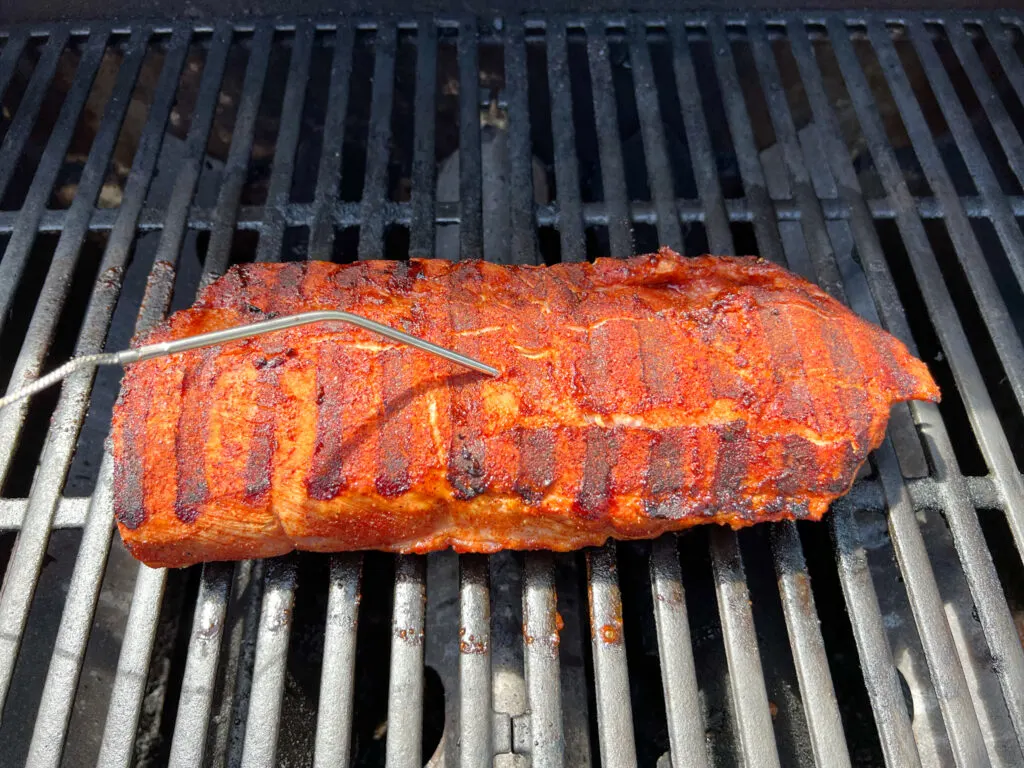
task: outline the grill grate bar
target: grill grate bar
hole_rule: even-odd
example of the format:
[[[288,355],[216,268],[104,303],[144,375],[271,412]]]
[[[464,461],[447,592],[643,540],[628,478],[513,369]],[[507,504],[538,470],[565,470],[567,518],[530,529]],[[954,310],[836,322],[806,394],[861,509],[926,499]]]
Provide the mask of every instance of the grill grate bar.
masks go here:
[[[619,768],[637,765],[622,613],[622,601],[618,580],[615,542],[610,542],[604,546],[588,551],[586,555],[595,689],[601,763],[605,766]]]
[[[335,234],[331,209],[340,181],[342,153],[352,60],[353,32],[351,26],[339,27],[335,36],[327,106],[323,131],[323,140],[314,195],[313,213],[310,225],[309,258],[315,260],[329,260],[332,254]]]
[[[425,559],[421,556],[400,555],[396,559],[396,567],[392,626],[386,750],[386,765],[390,768],[419,768],[422,764],[422,720],[424,693],[424,647],[426,594]]]
[[[274,160],[257,250],[256,261],[261,262],[280,260],[285,224],[284,207],[288,201],[292,184],[296,150],[302,123],[301,117],[305,98],[314,34],[314,24],[306,22],[298,25],[294,37],[287,81],[281,109],[282,118],[274,152]]]
[[[245,766],[261,766],[274,764],[280,728],[280,715],[287,663],[287,654],[297,580],[297,571],[293,556],[286,556],[267,561],[251,688],[249,694],[244,743],[241,764]]]
[[[603,22],[590,21],[585,26],[588,58],[593,95],[593,105],[597,131],[599,159],[603,192],[608,214],[608,234],[611,254],[633,254],[633,243],[626,183],[612,75],[606,27]]]
[[[886,765],[920,768],[921,764],[905,700],[885,630],[865,551],[857,533],[853,509],[841,499],[832,506],[830,523],[835,541],[840,583],[845,597],[851,625],[861,659],[861,669],[872,707]]]
[[[232,134],[230,147],[221,178],[217,201],[213,212],[211,232],[204,267],[208,277],[201,286],[223,274],[227,269],[238,209],[247,175],[257,118],[269,64],[275,29],[270,25],[262,25],[257,28],[253,37],[242,90]]]
[[[358,616],[361,598],[362,554],[332,556],[328,596],[328,601],[314,758],[314,766],[347,766],[350,757]]]
[[[736,532],[726,529],[717,529],[711,532],[711,554],[717,598],[728,667],[731,704],[735,716],[738,745],[747,763],[769,766],[779,766],[779,760],[750,605],[750,598]]]
[[[491,678],[490,623],[491,619],[489,575],[487,557],[478,555],[462,555],[460,559],[459,693],[460,710],[459,717],[459,745],[460,765],[469,768],[491,764],[494,753],[492,734],[493,719],[490,715],[492,708]]]
[[[458,155],[460,175],[459,198],[460,219],[459,224],[460,248],[459,257],[465,259],[488,258],[483,249],[482,218],[482,165],[480,139],[480,109],[477,28],[475,20],[470,17],[461,21],[458,30],[457,50],[459,74],[459,102],[460,118]]]
[[[1020,691],[1024,689],[1024,656],[974,509],[986,506],[977,500],[968,500],[968,483],[959,475],[949,438],[934,405],[915,404],[919,422],[934,425],[925,435],[930,444],[930,454],[935,465],[935,475],[945,499],[946,519],[952,532],[996,665],[1015,724],[1019,723]],[[794,53],[816,121],[822,128],[822,139],[831,170],[848,200],[854,215],[851,224],[867,274],[877,276],[872,283],[887,329],[910,341],[910,333],[896,298],[896,294],[884,260],[884,256],[864,200],[860,195],[855,176],[816,68],[806,33],[794,34],[802,25],[798,20],[790,19],[789,26]],[[856,309],[874,320],[874,304],[866,297]],[[917,485],[912,481],[907,484],[912,496]]]
[[[1024,144],[992,82],[986,72],[979,56],[961,24],[950,24],[945,27],[949,36],[949,40],[1005,153],[1008,163],[1019,181],[1024,181]],[[969,145],[977,146],[977,138],[967,133],[960,139],[960,125],[970,125],[958,99],[952,99],[935,91],[940,104],[953,115],[957,126],[947,117],[951,129],[957,136],[957,143],[967,152],[976,152]],[[989,191],[980,190],[992,201],[998,201],[999,208],[1008,208],[1005,198],[998,183],[992,184],[986,180],[985,185]],[[917,37],[916,47],[930,49],[934,53],[930,38],[927,47],[919,35],[928,33],[918,21],[911,21],[909,25],[913,36]],[[968,163],[968,168],[983,177],[993,177],[989,163],[982,153],[978,164]],[[948,76],[943,68],[934,73],[938,81],[948,81]],[[1019,258],[1019,248],[1014,255]],[[951,92],[943,87],[945,93]]]
[[[665,139],[663,122],[648,44],[646,25],[638,18],[634,18],[630,27],[630,58],[634,80],[634,87],[647,167],[651,183],[651,191],[657,218],[658,242],[678,252],[683,252],[683,242]]]
[[[60,26],[52,32],[44,50],[32,73],[29,83],[17,111],[0,144],[0,196],[4,193],[18,164],[17,160],[20,156],[41,108],[50,84],[54,77],[62,54],[69,41],[70,34],[67,26]],[[6,314],[7,299],[0,304]],[[6,283],[0,289],[7,291]]]
[[[366,146],[367,152],[358,256],[360,260],[367,259],[381,259],[384,255],[384,226],[382,201],[387,199],[388,162],[391,137],[391,127],[390,123],[393,97],[396,48],[396,28],[390,24],[381,24],[376,29],[375,58],[369,131]]]
[[[127,627],[122,645],[97,764],[105,766],[131,766],[135,739],[157,626],[157,620],[166,582],[165,572],[141,565],[132,598]]]
[[[36,233],[36,229],[73,135],[75,125],[90,93],[93,80],[102,61],[108,36],[104,31],[90,35],[76,71],[74,81],[66,96],[29,190],[19,212],[17,224],[0,263],[0,328],[4,325],[10,310],[16,287],[24,270]],[[0,179],[8,171],[13,171],[16,161],[4,166],[4,159],[0,159]],[[0,181],[0,194],[6,188],[7,178]],[[140,43],[137,35],[133,41],[137,50]],[[2,461],[4,470],[1,474],[6,474],[7,461]]]
[[[175,725],[168,765],[185,767],[201,765],[204,757],[209,723],[211,719],[213,695],[220,658],[220,648],[232,582],[233,568],[230,563],[206,563],[203,568],[199,591],[195,608],[181,693],[175,715]]]
[[[554,557],[548,552],[528,552],[524,555],[522,608],[524,629],[524,663],[530,719],[531,739],[531,763],[536,768],[556,768],[563,765],[565,757],[565,742],[560,685],[559,634],[556,599]]]
[[[672,765],[682,765],[684,761],[696,768],[708,768],[708,760],[704,720],[697,683],[690,630],[676,536],[663,536],[654,542],[650,565],[655,621],[672,761]]]
[[[576,141],[572,107],[573,100],[569,76],[566,30],[561,22],[548,22],[547,27],[547,71],[551,101],[551,124],[553,139],[555,182],[557,186],[557,212],[556,217],[560,239],[562,262],[578,262],[585,260],[584,237],[580,191],[579,169],[576,157]]]
[[[170,304],[174,281],[175,269],[184,236],[188,205],[197,184],[232,37],[230,24],[219,24],[210,43],[195,108],[195,115],[186,138],[184,159],[179,169],[167,208],[167,220],[150,274],[137,325],[139,333],[149,329],[165,315]],[[130,759],[145,686],[166,576],[165,569],[156,570],[140,565],[129,621],[126,627],[118,669],[110,701],[99,763],[109,764],[104,757],[123,765]]]
[[[437,30],[431,17],[421,17],[417,24],[417,67],[414,100],[414,150],[411,173],[412,179],[410,237],[410,257],[429,258],[435,255],[435,234],[434,230],[435,204],[434,196],[436,167],[435,154],[435,106],[437,82]],[[437,254],[446,258],[446,254]]]
[[[851,762],[818,618],[807,567],[795,523],[786,522],[775,526],[772,532],[773,553],[784,615],[793,651],[793,656],[815,759],[817,765],[850,766]]]
[[[533,264],[540,263],[534,224],[533,160],[531,150],[531,132],[529,104],[527,91],[529,80],[527,71],[525,46],[521,19],[509,18],[505,48],[505,89],[508,102],[508,189],[510,208],[509,223],[511,246],[511,262]]]
[[[341,228],[361,226],[361,203],[327,201],[323,220]],[[318,210],[316,204],[291,202],[282,206],[286,227],[312,227]],[[387,202],[384,206],[384,221],[386,225],[412,226],[416,210],[413,202]],[[754,209],[746,198],[724,199],[726,219],[732,222],[755,223]],[[579,203],[581,221],[588,226],[606,226],[609,222],[608,207],[603,201]],[[213,230],[215,226],[215,208],[194,204],[189,211],[187,227],[195,231]],[[706,223],[704,207],[698,200],[679,199],[675,206],[682,224]],[[244,205],[237,208],[236,227],[245,230],[259,230],[262,225],[262,206]],[[916,197],[912,207],[923,220],[944,219],[945,213],[936,197]],[[88,225],[89,231],[110,231],[116,222],[117,208],[93,208]],[[657,216],[653,203],[645,201],[632,201],[629,206],[631,223],[657,224]],[[902,213],[886,198],[873,198],[865,202],[875,220],[894,220]],[[851,218],[849,207],[835,198],[817,200],[827,221],[845,221]],[[542,227],[558,226],[562,220],[557,203],[535,205],[535,225]],[[67,210],[44,210],[37,232],[61,232],[69,214]],[[803,214],[795,201],[788,199],[772,200],[778,222],[800,221]],[[164,212],[161,208],[145,207],[140,215],[138,232],[149,232],[162,229]],[[992,214],[982,197],[966,196],[959,199],[969,219],[987,219]],[[437,202],[434,223],[446,225],[459,223],[458,203]],[[0,211],[0,234],[12,234],[18,223],[18,212]],[[1014,217],[1024,217],[1024,196],[1007,196],[1006,200]]]

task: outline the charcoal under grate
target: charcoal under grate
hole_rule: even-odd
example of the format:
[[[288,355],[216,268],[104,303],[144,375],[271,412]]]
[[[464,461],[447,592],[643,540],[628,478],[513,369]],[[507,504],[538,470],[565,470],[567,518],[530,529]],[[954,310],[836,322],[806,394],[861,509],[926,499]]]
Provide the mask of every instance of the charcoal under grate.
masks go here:
[[[17,25],[0,28],[0,383],[10,390],[74,354],[121,348],[233,264],[245,261],[435,257],[540,264],[650,251],[662,243],[684,253],[755,253],[790,267],[905,341],[931,365],[945,399],[894,408],[888,439],[826,522],[705,530],[572,554],[513,553],[485,556],[292,555],[278,559],[163,572],[137,565],[112,533],[110,457],[103,451],[120,372],[75,375],[60,388],[0,413],[0,740],[4,764],[469,766],[1020,765],[1024,760],[1024,345],[1024,16],[832,15],[767,16],[520,16]]]

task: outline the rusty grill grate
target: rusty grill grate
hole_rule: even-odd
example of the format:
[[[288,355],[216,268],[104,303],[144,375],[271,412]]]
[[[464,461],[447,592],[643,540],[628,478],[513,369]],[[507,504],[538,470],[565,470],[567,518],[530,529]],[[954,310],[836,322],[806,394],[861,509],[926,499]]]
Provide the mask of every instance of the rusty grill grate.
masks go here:
[[[593,765],[1021,765],[1024,730],[1024,414],[1024,233],[1024,17],[901,15],[514,17],[44,25],[0,28],[0,384],[12,389],[71,354],[115,348],[192,299],[197,288],[239,260],[470,257],[529,264],[643,252],[663,243],[686,253],[755,253],[790,266],[906,341],[933,366],[945,402],[895,408],[888,440],[826,523],[706,531],[569,555],[302,556],[165,573],[136,565],[113,535],[109,461],[102,449],[119,374],[77,375],[59,390],[0,413],[0,562],[7,562],[0,602],[0,736],[9,764],[340,765]]]

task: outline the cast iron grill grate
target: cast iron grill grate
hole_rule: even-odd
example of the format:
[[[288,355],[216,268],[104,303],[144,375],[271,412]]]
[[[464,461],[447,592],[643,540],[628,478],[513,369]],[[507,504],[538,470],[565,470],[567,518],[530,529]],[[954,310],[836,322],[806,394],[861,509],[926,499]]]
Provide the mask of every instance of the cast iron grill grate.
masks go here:
[[[58,391],[0,413],[0,559],[7,563],[0,600],[0,737],[10,764],[332,764],[591,765],[1020,765],[1024,730],[1024,572],[1024,346],[1024,233],[1024,20],[1013,16],[807,16],[428,17],[197,23],[59,24],[0,28],[0,384],[10,389],[72,354],[116,347],[191,300],[198,288],[239,260],[471,257],[534,264],[647,251],[662,243],[686,253],[755,253],[793,268],[908,342],[934,367],[945,401],[895,408],[888,440],[827,523],[706,531],[575,554],[294,557],[165,573],[136,565],[113,535],[109,461],[102,450],[119,373],[75,376]]]

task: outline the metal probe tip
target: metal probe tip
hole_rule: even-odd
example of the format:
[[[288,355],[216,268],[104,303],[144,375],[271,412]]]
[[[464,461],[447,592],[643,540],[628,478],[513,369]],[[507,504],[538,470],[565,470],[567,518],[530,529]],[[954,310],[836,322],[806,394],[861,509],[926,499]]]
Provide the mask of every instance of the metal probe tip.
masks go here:
[[[500,371],[494,367],[454,351],[391,327],[348,312],[320,310],[279,317],[269,320],[189,337],[169,342],[158,343],[113,353],[92,354],[76,357],[48,374],[13,391],[0,399],[0,409],[31,396],[65,378],[77,370],[105,365],[122,365],[230,342],[303,325],[321,322],[345,322],[449,360],[472,370],[494,377],[500,375]]]

